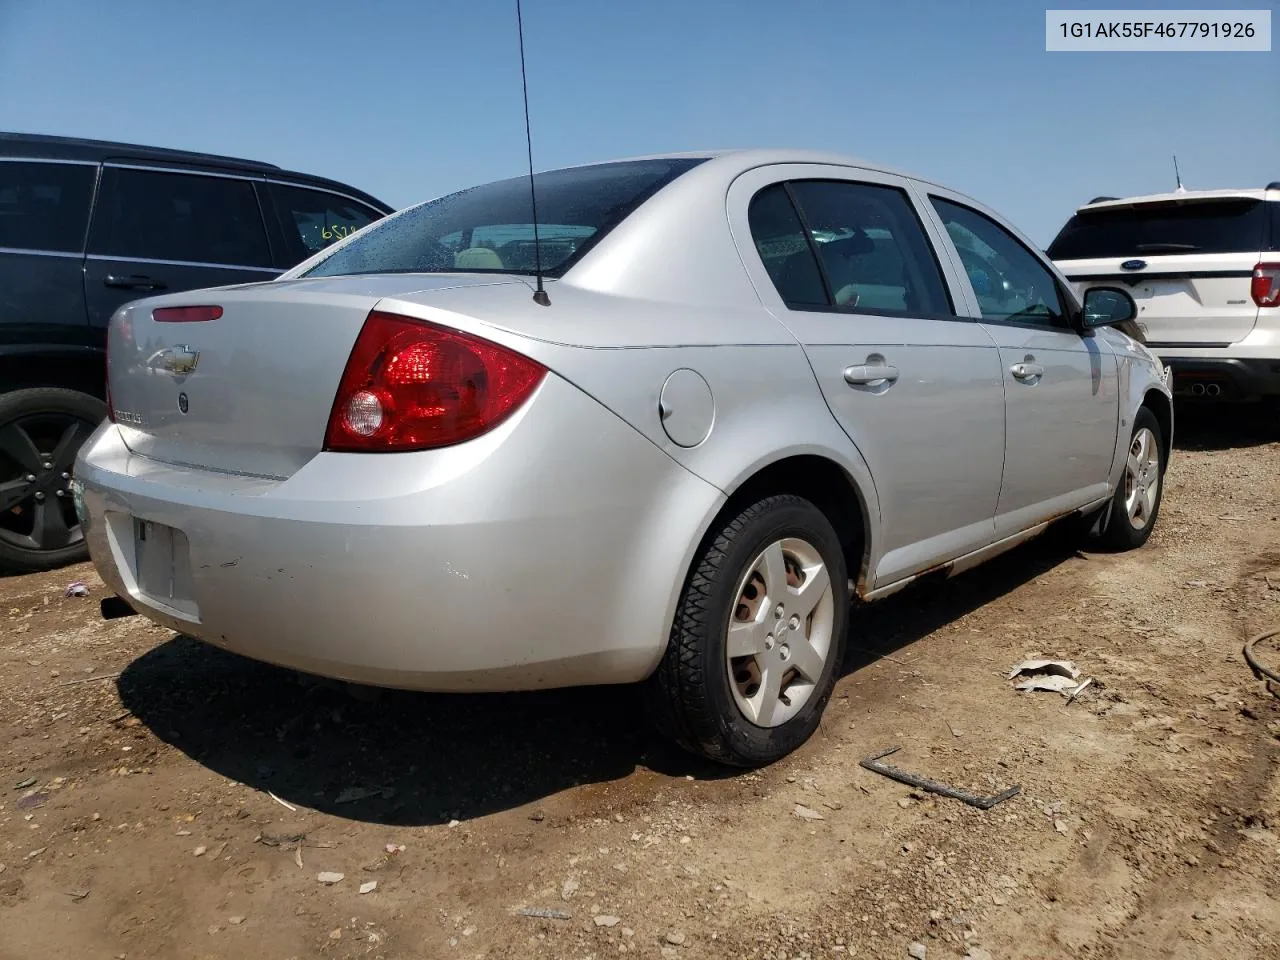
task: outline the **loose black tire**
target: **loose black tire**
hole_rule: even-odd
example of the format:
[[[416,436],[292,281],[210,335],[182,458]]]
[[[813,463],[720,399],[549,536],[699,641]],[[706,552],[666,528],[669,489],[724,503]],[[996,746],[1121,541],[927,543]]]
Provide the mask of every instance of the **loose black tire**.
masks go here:
[[[1164,478],[1167,465],[1167,452],[1158,420],[1148,408],[1142,406],[1135,417],[1130,445],[1125,448],[1127,457],[1140,432],[1144,430],[1150,431],[1155,443],[1159,466],[1153,507],[1149,512],[1140,526],[1131,518],[1127,509],[1126,502],[1132,488],[1133,479],[1127,465],[1112,500],[1110,520],[1099,538],[1100,545],[1109,550],[1120,552],[1136,549],[1144,545],[1150,537],[1157,521],[1164,490]]]
[[[101,400],[75,390],[41,386],[0,394],[0,498],[0,572],[23,573],[50,570],[88,559],[88,551],[81,534],[64,473],[70,473],[77,450],[106,416],[106,406]],[[40,509],[60,509],[68,532],[68,542],[43,550],[34,538],[24,543],[39,502]],[[18,488],[31,476],[37,477],[25,488]],[[25,493],[17,503],[9,501]],[[32,451],[41,456],[32,460]]]
[[[753,768],[774,762],[804,744],[818,727],[843,662],[849,598],[847,564],[838,536],[825,515],[810,502],[794,495],[775,495],[750,504],[709,535],[694,561],[680,598],[665,655],[646,690],[650,713],[658,729],[690,752],[729,765]],[[746,717],[733,695],[726,654],[727,630],[739,598],[734,594],[753,561],[767,546],[785,538],[799,538],[815,548],[826,567],[833,595],[833,616],[829,647],[820,677],[796,714],[776,727],[758,726]]]

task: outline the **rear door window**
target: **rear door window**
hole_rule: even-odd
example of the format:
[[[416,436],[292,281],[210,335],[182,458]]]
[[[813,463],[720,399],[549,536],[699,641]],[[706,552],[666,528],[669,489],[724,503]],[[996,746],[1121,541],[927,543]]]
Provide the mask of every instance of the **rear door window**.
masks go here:
[[[953,311],[939,265],[914,207],[904,192],[898,188],[876,184],[835,181],[799,181],[792,184],[793,195],[817,251],[832,301],[839,308],[861,312],[918,316],[951,316]]]
[[[382,217],[381,213],[360,203],[330,192],[296,186],[273,183],[271,187],[291,254],[293,263],[297,263],[376,220]]]
[[[83,251],[92,193],[97,166],[89,164],[17,161],[0,163],[0,248],[54,252],[79,253]]]
[[[1076,260],[1102,258],[1138,258],[1163,255],[1190,254],[1254,253],[1264,250],[1268,241],[1269,207],[1276,206],[1265,201],[1241,198],[1222,201],[1197,201],[1144,204],[1134,208],[1114,208],[1078,213],[1069,220],[1049,247],[1049,256],[1055,260]]]
[[[269,268],[273,261],[252,181],[207,175],[109,167],[104,170],[100,199],[96,207],[89,252],[114,257],[202,264]]]

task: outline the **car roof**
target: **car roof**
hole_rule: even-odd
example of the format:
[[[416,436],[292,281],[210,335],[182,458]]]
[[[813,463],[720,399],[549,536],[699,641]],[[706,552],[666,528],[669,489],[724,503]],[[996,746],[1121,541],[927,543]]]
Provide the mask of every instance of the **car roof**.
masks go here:
[[[1221,189],[1191,191],[1187,190],[1123,198],[1101,198],[1077,208],[1077,213],[1087,213],[1113,209],[1130,209],[1148,205],[1176,203],[1181,204],[1237,199],[1260,200],[1280,200],[1280,184],[1272,184],[1264,188]]]
[[[833,152],[785,148],[731,148],[677,152],[670,152],[620,158],[599,163],[616,163],[637,161],[671,159],[700,159],[721,161],[722,165],[737,165],[742,172],[761,166],[784,164],[816,164],[854,167],[874,172],[903,177],[949,189],[946,185],[933,182],[917,174],[854,156]],[[599,165],[595,163],[573,165],[562,169],[577,167]]]
[[[181,169],[255,174],[305,185],[323,187],[364,201],[387,214],[395,209],[367,193],[348,184],[322,177],[285,169],[271,163],[227,156],[120,142],[61,136],[0,131],[0,156],[63,160],[76,160],[96,163],[125,160]]]

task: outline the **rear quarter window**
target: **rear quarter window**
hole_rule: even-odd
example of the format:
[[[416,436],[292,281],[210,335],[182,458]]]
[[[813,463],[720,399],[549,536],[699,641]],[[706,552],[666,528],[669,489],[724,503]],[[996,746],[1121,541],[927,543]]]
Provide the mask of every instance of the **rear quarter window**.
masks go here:
[[[0,162],[0,248],[79,253],[83,248],[96,169],[96,165],[22,161],[18,162]]]
[[[1076,214],[1069,220],[1049,247],[1049,256],[1055,260],[1071,260],[1189,254],[1256,253],[1266,248],[1271,230],[1269,220],[1273,215],[1268,208],[1280,205],[1243,198],[1238,200],[1178,202],[1146,204],[1136,208],[1107,209]]]
[[[274,183],[271,187],[293,263],[298,263],[382,217],[381,213],[355,201],[327,191]]]

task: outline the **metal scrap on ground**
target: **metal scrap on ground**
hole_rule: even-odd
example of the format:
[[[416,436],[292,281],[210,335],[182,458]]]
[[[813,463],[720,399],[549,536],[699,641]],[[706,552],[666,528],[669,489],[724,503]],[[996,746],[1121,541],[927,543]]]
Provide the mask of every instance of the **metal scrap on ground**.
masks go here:
[[[1264,665],[1257,657],[1255,647],[1264,640],[1268,640],[1280,634],[1280,628],[1274,628],[1255,636],[1248,641],[1243,648],[1243,652],[1246,662],[1256,679],[1261,681],[1265,680],[1269,692],[1280,698],[1280,674]]]
[[[1015,785],[991,797],[985,797],[907,772],[887,764],[881,763],[881,759],[899,751],[901,746],[895,746],[860,761],[860,766],[898,781],[938,795],[958,800],[980,809],[986,810],[1020,793],[1020,785]]]
[[[550,919],[567,920],[571,918],[570,914],[562,911],[547,908],[526,907],[520,908],[515,911],[518,915],[535,918]]]

